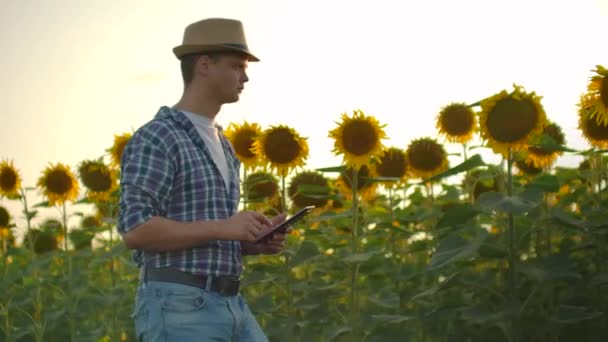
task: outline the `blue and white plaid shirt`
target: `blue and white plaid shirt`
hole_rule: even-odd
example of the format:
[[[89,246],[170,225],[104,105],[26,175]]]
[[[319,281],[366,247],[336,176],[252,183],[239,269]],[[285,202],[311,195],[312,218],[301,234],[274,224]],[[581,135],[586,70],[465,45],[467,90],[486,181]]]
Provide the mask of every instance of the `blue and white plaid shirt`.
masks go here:
[[[240,164],[230,143],[219,128],[221,141],[230,173],[230,183],[226,187],[224,181],[204,142],[190,120],[182,113],[168,107],[161,107],[155,118],[136,131],[124,150],[121,164],[121,190],[118,229],[120,233],[124,234],[147,221],[154,216],[161,216],[173,220],[183,222],[205,221],[225,219],[235,214],[238,210],[240,192],[239,183],[239,172]],[[189,273],[219,276],[227,275],[239,277],[242,267],[241,245],[239,241],[218,241],[212,241],[195,248],[166,252],[135,251],[134,258],[139,267],[144,264],[154,267],[173,267]]]

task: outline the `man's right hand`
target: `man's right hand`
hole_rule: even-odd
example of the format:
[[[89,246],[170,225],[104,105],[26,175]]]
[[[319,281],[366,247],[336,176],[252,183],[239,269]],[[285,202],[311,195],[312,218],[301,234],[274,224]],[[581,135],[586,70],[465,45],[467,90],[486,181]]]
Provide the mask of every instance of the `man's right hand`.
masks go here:
[[[225,220],[220,221],[218,235],[222,240],[255,241],[264,234],[272,229],[272,222],[262,214],[252,211],[245,212],[240,212]]]

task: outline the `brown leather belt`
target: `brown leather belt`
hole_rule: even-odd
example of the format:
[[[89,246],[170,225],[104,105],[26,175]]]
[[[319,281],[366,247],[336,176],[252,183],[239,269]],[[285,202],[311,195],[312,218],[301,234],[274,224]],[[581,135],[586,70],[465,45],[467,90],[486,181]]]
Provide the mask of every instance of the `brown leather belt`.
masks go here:
[[[219,294],[223,296],[234,296],[238,294],[240,283],[238,278],[230,276],[219,276],[219,277],[203,275],[197,275],[185,272],[170,267],[158,268],[144,266],[145,268],[143,281],[157,281],[177,283],[200,288],[209,291],[217,292]]]

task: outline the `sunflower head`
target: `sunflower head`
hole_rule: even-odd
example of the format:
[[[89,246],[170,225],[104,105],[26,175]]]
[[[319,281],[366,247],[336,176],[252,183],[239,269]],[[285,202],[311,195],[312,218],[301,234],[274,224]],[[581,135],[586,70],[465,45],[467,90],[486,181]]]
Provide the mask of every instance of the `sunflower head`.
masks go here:
[[[86,216],[81,220],[80,227],[84,229],[90,229],[94,230],[102,227],[102,223],[97,216],[89,215],[87,216]]]
[[[255,139],[254,146],[254,153],[260,156],[262,163],[269,165],[271,169],[276,170],[279,175],[285,176],[294,168],[304,166],[305,161],[308,157],[308,145],[306,139],[301,137],[293,128],[283,125],[271,126]]]
[[[601,65],[597,65],[595,70],[591,70],[597,74],[593,76],[592,75],[588,88],[587,96],[589,97],[589,116],[595,119],[599,125],[604,126],[608,125],[608,70]]]
[[[593,99],[588,95],[582,95],[578,105],[579,119],[578,126],[586,140],[588,141],[590,145],[603,149],[608,148],[608,125],[601,124],[592,116],[593,110]]]
[[[18,172],[13,165],[12,161],[4,160],[4,158],[0,164],[0,196],[7,196],[5,197],[17,196],[21,187],[21,178]]]
[[[47,252],[54,251],[59,249],[59,241],[57,233],[49,230],[35,229],[30,229],[24,238],[24,245],[28,246],[31,244],[36,254],[42,254]]]
[[[350,117],[342,113],[342,122],[333,130],[329,132],[329,137],[334,138],[334,153],[343,155],[344,161],[347,166],[357,169],[364,165],[369,165],[370,161],[373,157],[380,157],[383,151],[382,139],[386,139],[386,135],[383,129],[386,125],[380,125],[377,119],[372,116],[367,116],[360,110],[355,110],[352,116]]]
[[[78,166],[78,173],[82,182],[87,189],[87,194],[90,199],[94,201],[108,201],[112,192],[118,188],[118,183],[116,177],[115,172],[101,160],[85,160]]]
[[[519,155],[515,157],[514,163],[516,167],[520,172],[520,174],[524,175],[533,176],[540,174],[543,170],[543,169],[534,165],[531,160],[530,160],[523,155]]]
[[[534,92],[530,93],[525,92],[522,87],[514,86],[514,91],[509,94],[505,90],[487,99],[481,101],[480,126],[481,137],[485,140],[495,153],[500,153],[507,158],[509,149],[514,151],[526,148],[529,137],[540,133],[545,125],[546,119],[546,114],[540,102],[541,97],[537,96]]]
[[[408,173],[408,163],[406,154],[404,150],[394,147],[392,147],[385,150],[384,152],[376,161],[372,166],[372,173],[374,177],[388,177],[393,178],[397,181],[380,181],[387,187],[392,187],[396,185],[404,183]]]
[[[10,215],[7,209],[2,206],[0,206],[0,228],[8,228],[10,223]]]
[[[77,197],[79,193],[79,185],[74,175],[68,166],[60,163],[54,164],[56,165],[51,164],[43,171],[43,175],[39,179],[37,183],[43,194],[48,199],[49,205],[53,205],[57,203],[62,203],[69,200],[74,201]]]
[[[483,193],[493,191],[497,192],[500,190],[499,183],[499,178],[490,174],[481,169],[476,169],[468,173],[463,181],[463,187],[465,188],[472,187],[472,195],[475,200]]]
[[[443,146],[433,139],[428,137],[416,139],[409,144],[406,152],[408,165],[411,173],[416,177],[423,178],[428,178],[443,171],[447,170],[448,166],[447,154]]]
[[[121,164],[121,159],[125,148],[130,139],[131,139],[132,135],[131,133],[125,133],[118,135],[114,134],[114,141],[113,145],[109,149],[112,165],[119,168]]]
[[[261,127],[256,123],[251,124],[245,121],[243,124],[239,125],[232,123],[229,125],[225,133],[233,146],[237,156],[246,169],[251,169],[258,164],[258,156],[253,150],[253,146],[256,138],[262,133]]]
[[[542,147],[533,146],[529,146],[527,150],[529,160],[533,163],[534,166],[541,168],[551,166],[562,153],[561,151],[554,151],[548,150]],[[548,123],[544,128],[542,134],[549,137],[558,144],[561,145],[565,145],[565,136],[560,126],[554,123]],[[540,136],[531,140],[534,143],[540,142]]]
[[[265,200],[273,198],[278,196],[278,191],[279,187],[277,178],[269,173],[262,171],[249,174],[244,184],[245,190],[247,192],[249,200],[255,202],[261,202]]]
[[[357,187],[356,192],[360,195],[362,199],[369,202],[376,197],[377,183],[372,181],[371,172],[367,165],[363,165],[358,169],[356,170],[357,180]],[[353,187],[353,167],[346,167],[340,174],[335,183],[343,197],[352,201]]]
[[[95,236],[95,232],[91,230],[87,229],[79,228],[81,229],[77,229],[71,230],[69,234],[69,238],[72,244],[76,250],[80,250],[84,249],[91,248],[92,242]]]
[[[329,187],[328,179],[324,177],[321,173],[313,171],[305,171],[299,173],[292,178],[288,190],[288,194],[292,201],[294,207],[298,209],[313,205],[318,208],[322,208],[328,204],[331,189]]]
[[[439,131],[439,134],[443,135],[449,142],[460,143],[465,143],[471,140],[477,124],[476,115],[470,107],[463,103],[452,103],[442,108],[436,119],[436,126]]]

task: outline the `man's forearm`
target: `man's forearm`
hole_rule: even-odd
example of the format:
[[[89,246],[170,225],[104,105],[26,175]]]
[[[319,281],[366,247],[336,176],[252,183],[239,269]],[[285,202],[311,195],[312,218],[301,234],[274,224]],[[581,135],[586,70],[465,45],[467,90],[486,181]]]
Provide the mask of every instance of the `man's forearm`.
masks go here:
[[[200,246],[208,241],[222,239],[219,221],[180,222],[161,217],[156,216],[123,235],[123,239],[128,249],[138,249],[152,251],[168,251],[185,249]]]

